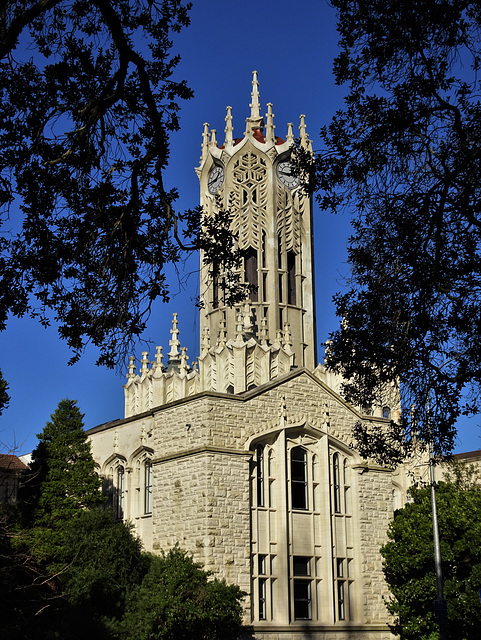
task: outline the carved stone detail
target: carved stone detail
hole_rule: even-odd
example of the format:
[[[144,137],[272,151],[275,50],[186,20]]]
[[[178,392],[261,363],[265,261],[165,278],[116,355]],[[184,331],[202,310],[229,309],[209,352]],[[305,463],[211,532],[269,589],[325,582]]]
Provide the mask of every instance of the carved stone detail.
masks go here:
[[[259,249],[261,242],[261,230],[267,228],[267,219],[266,208],[268,197],[266,176],[267,172],[265,160],[249,150],[236,161],[233,172],[233,190],[231,198],[231,205],[236,214],[233,226],[235,232],[239,234],[239,248],[244,249],[250,246]]]

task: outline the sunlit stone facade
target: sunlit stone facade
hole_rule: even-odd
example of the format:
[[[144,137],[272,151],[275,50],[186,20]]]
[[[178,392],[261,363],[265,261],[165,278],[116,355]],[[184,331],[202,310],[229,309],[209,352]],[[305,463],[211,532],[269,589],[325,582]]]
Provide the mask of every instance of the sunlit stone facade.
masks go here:
[[[116,517],[132,520],[147,550],[167,549],[178,543],[217,576],[238,584],[246,593],[245,623],[253,625],[256,637],[265,640],[340,639],[387,640],[390,636],[383,599],[387,594],[379,551],[394,509],[405,501],[408,482],[404,470],[393,471],[362,460],[352,447],[351,429],[360,420],[386,425],[396,402],[382,403],[366,416],[339,396],[339,381],[316,363],[311,200],[299,189],[299,180],[289,162],[295,135],[306,150],[311,149],[302,115],[298,134],[289,124],[285,140],[275,136],[272,104],[267,105],[266,122],[261,116],[257,77],[254,72],[249,116],[243,137],[234,139],[231,109],[227,108],[225,139],[220,145],[215,131],[204,125],[201,161],[197,171],[200,181],[201,203],[208,215],[215,216],[220,207],[231,209],[243,260],[243,278],[257,287],[247,302],[236,308],[226,308],[222,296],[222,275],[211,282],[201,256],[202,308],[200,312],[201,354],[191,367],[180,341],[178,318],[174,316],[166,362],[159,346],[152,361],[145,352],[137,366],[132,358],[125,390],[125,418],[89,430],[94,454]]]

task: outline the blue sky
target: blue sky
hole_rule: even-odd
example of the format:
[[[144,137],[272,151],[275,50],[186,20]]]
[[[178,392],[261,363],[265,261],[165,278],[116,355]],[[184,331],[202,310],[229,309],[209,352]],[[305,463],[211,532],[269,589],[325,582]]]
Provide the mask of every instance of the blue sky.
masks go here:
[[[242,136],[249,111],[252,71],[257,69],[260,85],[261,104],[265,114],[267,102],[272,102],[277,135],[285,137],[288,121],[298,125],[300,113],[306,115],[307,130],[316,150],[320,147],[319,130],[342,105],[343,89],[335,85],[332,73],[332,62],[336,52],[338,39],[333,9],[323,0],[296,3],[288,0],[235,2],[227,0],[194,0],[190,27],[174,37],[174,50],[181,54],[182,59],[175,74],[176,79],[185,79],[194,91],[194,98],[183,104],[181,112],[181,130],[171,137],[171,158],[165,182],[168,187],[176,186],[180,192],[179,209],[198,205],[200,187],[193,168],[199,164],[201,137],[204,121],[218,130],[218,140],[222,139],[226,106],[232,106],[234,136]],[[80,362],[73,366],[67,366],[70,354],[66,346],[58,337],[54,326],[46,330],[28,318],[11,320],[5,332],[0,335],[0,366],[10,386],[11,404],[0,418],[0,450],[5,452],[13,448],[19,453],[26,453],[36,446],[38,434],[62,398],[76,399],[85,417],[85,426],[89,428],[110,420],[123,417],[123,387],[126,375],[94,366],[98,354],[95,349],[88,349]],[[349,233],[349,221],[345,216],[320,213],[314,206],[317,328],[318,341],[323,342],[337,325],[331,296],[341,288],[348,271],[346,263],[346,246]],[[147,349],[152,360],[156,344],[168,346],[173,311],[179,312],[180,343],[186,346],[191,360],[198,356],[199,346],[197,312],[193,302],[198,290],[197,255],[186,262],[180,287],[176,272],[171,274],[173,296],[170,303],[156,305],[144,337],[151,347],[139,345],[133,355],[140,359],[142,350]],[[481,446],[479,418],[472,418],[461,425],[457,451],[475,450]]]

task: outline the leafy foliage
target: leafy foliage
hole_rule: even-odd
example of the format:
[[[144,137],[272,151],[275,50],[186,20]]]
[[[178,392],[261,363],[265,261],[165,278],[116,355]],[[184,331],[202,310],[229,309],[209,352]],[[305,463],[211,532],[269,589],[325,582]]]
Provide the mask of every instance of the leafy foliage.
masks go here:
[[[144,328],[154,298],[169,299],[165,265],[179,261],[182,251],[215,243],[215,236],[206,232],[200,236],[202,212],[198,209],[176,214],[173,207],[178,191],[164,188],[163,174],[169,158],[169,135],[179,128],[179,102],[193,96],[186,83],[172,78],[180,56],[171,53],[173,35],[189,24],[188,5],[179,0],[6,0],[0,13],[0,266],[3,284],[0,294],[0,330],[4,330],[9,312],[18,317],[29,313],[48,325],[50,309],[59,322],[59,331],[78,358],[87,341],[101,348],[99,362],[110,365],[122,360],[123,350]],[[229,260],[229,246],[218,248]]]
[[[58,577],[62,597],[70,608],[70,618],[76,618],[74,637],[84,638],[93,632],[107,638],[110,634],[109,629],[122,617],[126,595],[132,588],[141,583],[150,563],[149,557],[143,552],[140,539],[135,536],[130,524],[114,521],[111,512],[96,508],[84,511],[71,521],[65,528],[64,548],[68,564]],[[72,629],[63,634],[72,637]]]
[[[95,470],[95,463],[90,452],[90,445],[83,427],[83,416],[74,400],[63,399],[39,436],[39,443],[32,455],[32,460],[20,496],[23,514],[23,524],[29,528],[29,544],[37,560],[53,563],[60,568],[67,562],[65,543],[65,529],[68,523],[80,515],[83,510],[101,505],[105,499],[101,493],[101,481]]]
[[[152,556],[150,569],[140,586],[131,591],[127,600],[126,612],[121,626],[120,637],[127,639],[135,637],[139,640],[221,640],[238,638],[241,632],[242,612],[240,602],[244,594],[236,585],[228,585],[223,581],[209,579],[209,573],[204,571],[184,552],[176,547],[160,557]]]
[[[58,613],[59,593],[57,586],[43,566],[36,562],[29,550],[19,548],[14,541],[15,535],[13,514],[4,508],[0,508],[0,633],[3,640],[28,640],[34,637],[43,639],[45,631],[55,625],[54,608]]]
[[[411,489],[412,502],[396,513],[388,532],[389,541],[381,550],[384,560],[384,573],[393,598],[388,603],[388,610],[397,619],[391,629],[404,640],[428,640],[438,629],[434,619],[433,602],[436,598],[436,579],[434,569],[434,558],[430,487]],[[453,475],[452,481],[438,483],[436,494],[445,598],[448,604],[448,632],[450,640],[477,640],[481,624],[481,608],[478,591],[481,587],[481,488],[466,480],[466,474],[458,472],[457,480]]]
[[[404,420],[392,426],[391,433],[369,433],[361,426],[358,431],[365,453],[398,460],[406,454],[412,429],[426,441],[433,439],[436,451],[449,451],[453,445],[456,420],[461,413],[472,414],[479,410],[479,385],[481,373],[480,306],[481,276],[480,238],[481,103],[479,99],[480,36],[481,14],[478,2],[467,0],[368,0],[353,3],[348,0],[332,0],[339,16],[340,50],[334,68],[337,82],[349,85],[345,106],[322,132],[325,148],[312,165],[311,182],[322,208],[336,212],[345,207],[353,213],[353,234],[350,240],[349,259],[352,271],[347,292],[336,296],[337,312],[344,322],[333,336],[327,359],[328,365],[346,377],[345,393],[348,399],[361,406],[371,406],[386,385],[401,382]],[[413,404],[416,410],[415,420],[408,422]]]
[[[0,415],[2,411],[8,407],[9,400],[8,389],[8,384],[4,378],[2,373],[0,369]]]

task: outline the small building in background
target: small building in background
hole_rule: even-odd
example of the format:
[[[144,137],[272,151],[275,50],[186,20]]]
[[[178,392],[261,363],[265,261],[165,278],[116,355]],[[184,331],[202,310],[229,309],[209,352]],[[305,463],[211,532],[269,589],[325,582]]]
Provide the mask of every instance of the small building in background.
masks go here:
[[[11,454],[0,454],[0,504],[15,505],[17,501],[19,483],[22,475],[27,470],[27,466],[18,456]]]

